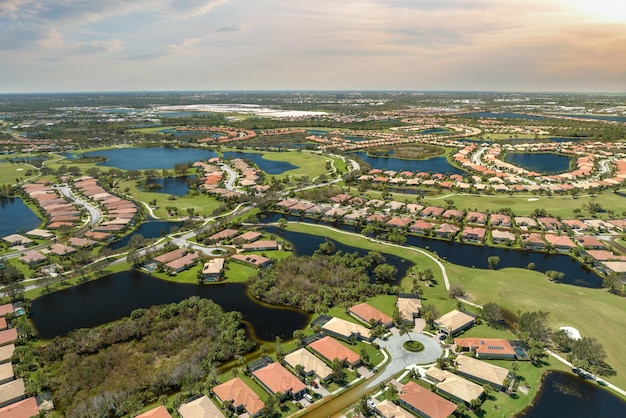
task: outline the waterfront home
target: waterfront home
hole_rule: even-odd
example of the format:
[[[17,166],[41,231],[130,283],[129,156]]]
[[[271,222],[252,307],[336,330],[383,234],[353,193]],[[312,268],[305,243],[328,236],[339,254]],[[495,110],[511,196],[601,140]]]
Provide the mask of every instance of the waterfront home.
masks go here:
[[[434,229],[435,225],[433,223],[426,221],[422,219],[419,219],[410,226],[409,229],[411,232],[420,233],[425,233],[429,232]]]
[[[176,259],[169,262],[165,264],[165,268],[172,274],[176,274],[181,272],[195,265],[199,256],[195,253],[189,253],[181,257]]]
[[[456,310],[451,311],[436,319],[435,318],[434,324],[439,327],[439,330],[443,333],[452,336],[464,330],[472,327],[475,322],[475,317],[464,312],[454,309]]]
[[[25,399],[25,387],[23,377],[0,385],[0,407],[4,407]]]
[[[605,244],[601,241],[594,237],[586,235],[575,236],[576,241],[585,249],[597,250],[601,250],[606,248]]]
[[[371,224],[375,223],[379,223],[381,224],[386,222],[389,218],[387,215],[379,214],[372,214],[366,218],[366,223]]]
[[[25,252],[18,258],[22,261],[22,262],[31,266],[41,263],[47,260],[46,256],[39,252],[39,251],[34,250],[30,250]]]
[[[309,209],[315,207],[315,204],[308,202],[299,202],[287,208],[288,212],[296,212],[303,213],[307,211]]]
[[[3,241],[4,241],[10,245],[8,246],[16,246],[20,245],[25,246],[31,245],[33,242],[32,240],[22,235],[18,234],[11,234],[4,237],[3,236]]]
[[[551,246],[558,250],[562,250],[567,251],[577,247],[576,243],[572,241],[569,237],[565,235],[545,234],[545,238]]]
[[[324,213],[323,216],[324,219],[333,220],[340,219],[345,215],[348,213],[348,209],[346,209],[339,207],[334,207],[336,208],[332,208]]]
[[[240,378],[236,377],[228,381],[213,388],[213,392],[218,400],[223,404],[226,402],[230,401],[232,409],[238,414],[246,412],[253,417],[257,416],[261,411],[264,406],[263,402],[257,394]]]
[[[464,241],[470,241],[479,242],[483,242],[486,234],[486,229],[482,227],[465,226],[462,233],[461,238]]]
[[[487,384],[498,390],[504,389],[505,383],[509,376],[509,370],[465,355],[459,355],[455,360],[456,368],[456,372],[460,375],[465,377],[480,384]]]
[[[324,214],[325,213],[331,209],[332,209],[332,206],[324,204],[316,204],[316,205],[304,211],[307,216],[311,216],[313,217]]]
[[[537,249],[543,249],[546,247],[546,243],[543,239],[541,234],[537,233],[529,233],[521,235],[522,244],[526,247]]]
[[[384,326],[388,328],[393,327],[393,319],[387,315],[377,309],[366,303],[362,303],[349,308],[349,313],[353,316],[367,324],[373,323],[380,323]]]
[[[225,260],[224,258],[214,258],[204,263],[201,273],[201,276],[204,281],[215,281],[219,280],[222,276]]]
[[[253,242],[259,239],[262,235],[261,233],[254,231],[248,231],[236,237],[234,240],[235,243],[246,243]]]
[[[590,255],[595,262],[606,261],[626,261],[626,256],[618,255],[606,250],[587,250],[586,253]]]
[[[25,233],[25,235],[32,236],[37,238],[48,239],[52,239],[56,236],[53,233],[47,230],[41,229],[37,229],[37,228],[29,231]]]
[[[602,263],[605,269],[609,273],[614,273],[618,275],[622,280],[626,279],[626,261],[607,261]]]
[[[586,224],[582,221],[577,219],[566,219],[561,221],[563,222],[562,223],[568,227],[573,230],[584,232],[591,230],[591,227]]]
[[[386,225],[391,227],[401,229],[406,227],[413,222],[413,219],[408,217],[400,217],[396,216],[391,219],[387,222],[386,221]]]
[[[11,303],[7,303],[7,304],[0,305],[0,317],[4,317],[6,315],[10,313],[14,313],[15,311],[13,306]]]
[[[379,415],[383,418],[414,418],[414,415],[400,406],[386,399],[376,405],[376,410]]]
[[[396,304],[403,321],[414,324],[415,318],[419,317],[422,307],[422,301],[418,294],[400,294],[398,296]]]
[[[356,323],[339,318],[333,317],[322,326],[322,330],[325,334],[334,336],[341,339],[347,340],[351,340],[352,338],[366,340],[371,340],[371,334],[370,330],[362,325],[356,324]]]
[[[503,359],[514,360],[517,358],[515,350],[509,341],[505,339],[481,338],[455,338],[454,343],[460,350],[469,351],[475,350],[476,358],[493,359]]]
[[[495,229],[491,231],[492,241],[495,243],[503,243],[514,242],[516,239],[516,237],[512,232],[508,231],[503,231]]]
[[[37,402],[36,397],[30,397],[14,403],[13,403],[2,408],[0,408],[0,418],[28,418],[38,416],[40,412]]]
[[[221,410],[213,402],[210,398],[205,395],[203,395],[181,405],[178,409],[179,415],[183,418],[225,418],[225,416]]]
[[[443,223],[435,230],[435,235],[441,238],[452,239],[453,239],[460,230],[460,228],[454,225]]]
[[[363,209],[359,209],[348,213],[343,217],[343,221],[346,222],[351,223],[355,223],[362,219],[365,219],[367,215],[368,216],[367,212]]]
[[[272,260],[268,258],[261,255],[255,254],[233,254],[230,258],[235,261],[254,267],[264,267],[268,266],[272,264]]]
[[[415,412],[419,417],[438,418],[447,418],[456,411],[457,406],[453,403],[412,381],[410,381],[402,387],[401,393],[399,397],[399,403],[411,411]]]
[[[299,202],[297,200],[287,199],[284,200],[280,201],[277,203],[276,204],[277,207],[285,209],[295,205]]]
[[[277,241],[273,240],[263,240],[245,244],[242,245],[242,252],[251,251],[279,250],[279,247]]]
[[[160,264],[166,264],[179,258],[183,257],[187,252],[188,251],[184,248],[177,248],[177,249],[170,251],[166,253],[153,258],[153,261]]]
[[[483,387],[446,370],[442,370],[434,366],[425,371],[426,377],[435,383],[436,391],[443,394],[449,399],[457,403],[463,402],[469,405],[473,400],[481,398],[484,392]]]
[[[345,363],[352,368],[357,367],[360,363],[360,356],[356,353],[333,338],[329,336],[326,336],[321,339],[313,342],[307,346],[331,363],[336,359],[337,359]]]
[[[306,392],[306,386],[296,377],[292,374],[284,367],[279,363],[275,362],[253,372],[252,374],[261,385],[273,395],[279,393],[281,394],[283,399],[290,397],[299,400]]]
[[[301,348],[284,356],[284,360],[292,369],[296,370],[298,364],[303,367],[303,373],[309,376],[314,375],[323,380],[327,380],[330,376],[332,372],[331,368],[326,363],[304,348]]]
[[[69,245],[79,248],[86,248],[91,247],[97,244],[97,242],[96,241],[84,238],[72,237],[70,237],[68,241]]]

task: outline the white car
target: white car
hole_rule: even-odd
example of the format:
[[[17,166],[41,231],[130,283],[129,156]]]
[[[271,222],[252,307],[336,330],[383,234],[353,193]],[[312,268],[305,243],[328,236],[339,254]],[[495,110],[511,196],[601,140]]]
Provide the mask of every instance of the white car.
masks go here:
[[[314,401],[313,397],[309,394],[307,393],[303,395],[303,398],[309,402],[311,403],[315,402]]]
[[[366,402],[368,407],[371,409],[374,409],[376,407],[376,403],[373,400],[369,399]]]

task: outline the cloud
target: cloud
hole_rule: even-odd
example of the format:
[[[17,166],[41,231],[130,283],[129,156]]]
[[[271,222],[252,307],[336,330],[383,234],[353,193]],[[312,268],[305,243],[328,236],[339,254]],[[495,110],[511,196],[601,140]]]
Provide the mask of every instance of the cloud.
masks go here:
[[[231,24],[229,25],[223,26],[217,29],[217,32],[231,33],[232,32],[239,32],[243,30],[244,29],[242,25],[238,24]]]

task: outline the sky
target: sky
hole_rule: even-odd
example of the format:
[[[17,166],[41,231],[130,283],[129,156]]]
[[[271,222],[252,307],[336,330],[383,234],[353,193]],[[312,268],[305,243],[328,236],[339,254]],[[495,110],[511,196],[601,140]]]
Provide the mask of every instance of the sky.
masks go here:
[[[422,90],[590,92],[626,92],[626,3],[622,0],[0,0],[0,93],[35,92],[213,90]]]

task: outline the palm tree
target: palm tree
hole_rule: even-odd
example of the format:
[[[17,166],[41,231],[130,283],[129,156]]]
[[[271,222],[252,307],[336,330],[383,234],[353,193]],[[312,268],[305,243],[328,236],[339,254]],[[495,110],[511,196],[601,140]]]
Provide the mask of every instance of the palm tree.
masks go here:
[[[401,336],[406,334],[408,337],[410,342],[412,339],[410,333],[412,331],[410,327],[407,323],[403,323],[399,326],[399,330],[400,336]]]

